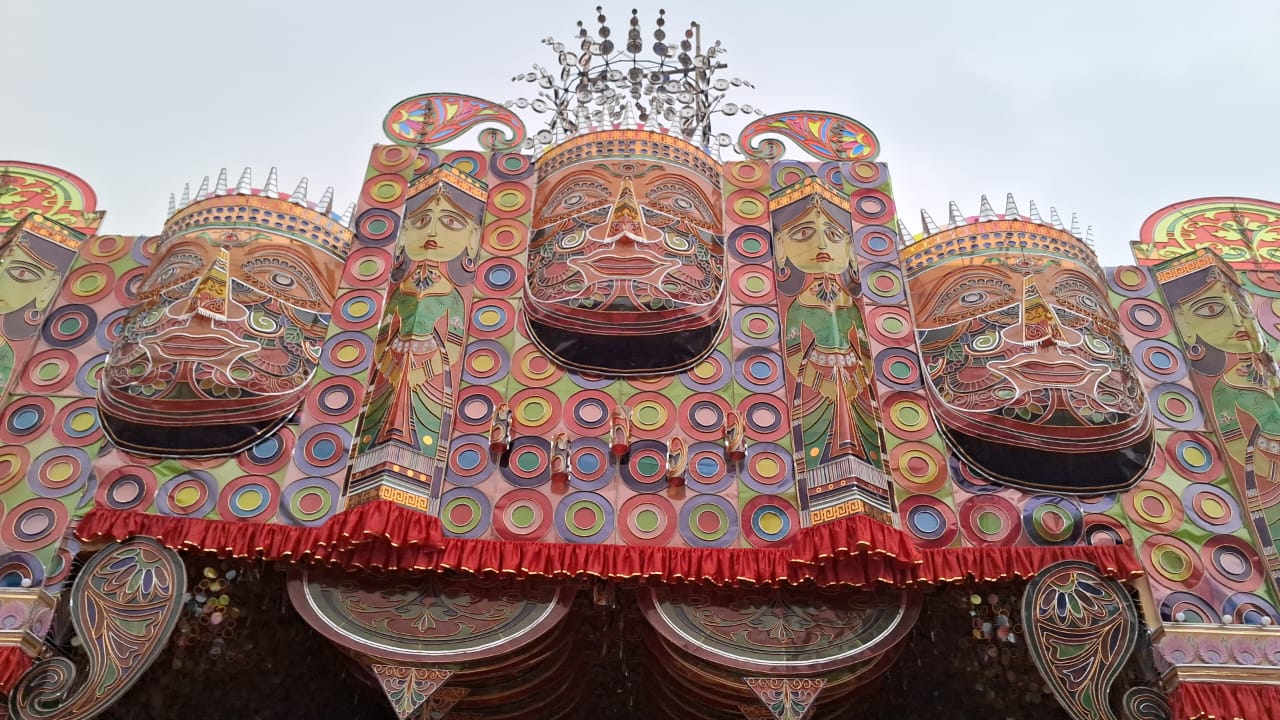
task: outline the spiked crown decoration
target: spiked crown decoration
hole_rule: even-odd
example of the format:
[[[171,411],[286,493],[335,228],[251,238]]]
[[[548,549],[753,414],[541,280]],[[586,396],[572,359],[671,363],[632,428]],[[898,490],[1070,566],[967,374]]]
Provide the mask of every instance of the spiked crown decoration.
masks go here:
[[[515,76],[512,80],[530,82],[538,87],[533,99],[520,98],[505,105],[528,109],[551,116],[547,126],[525,142],[525,147],[545,146],[591,129],[645,128],[668,130],[703,148],[732,146],[730,135],[712,131],[713,115],[765,115],[756,107],[724,101],[729,87],[755,87],[740,78],[717,78],[715,73],[727,67],[720,59],[726,52],[719,41],[703,50],[698,23],[691,23],[678,42],[667,38],[665,11],[660,9],[653,33],[652,57],[646,55],[637,10],[632,11],[625,41],[618,46],[601,8],[597,7],[599,27],[594,35],[579,21],[575,47],[548,37],[542,41],[556,53],[558,67],[549,69],[535,63],[533,71]]]

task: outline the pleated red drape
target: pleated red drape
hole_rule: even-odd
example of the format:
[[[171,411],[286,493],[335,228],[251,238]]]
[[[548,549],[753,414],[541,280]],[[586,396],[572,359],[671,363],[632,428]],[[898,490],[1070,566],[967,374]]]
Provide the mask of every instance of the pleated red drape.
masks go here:
[[[1046,566],[1067,558],[1093,562],[1108,576],[1123,579],[1142,573],[1131,547],[1113,546],[918,549],[903,531],[859,515],[804,529],[776,547],[715,549],[470,540],[444,537],[438,518],[385,501],[375,501],[338,514],[319,528],[181,518],[96,507],[79,522],[76,533],[82,541],[121,540],[134,536],[150,536],[175,549],[212,552],[221,557],[255,557],[269,560],[320,561],[352,569],[410,570],[441,569],[552,577],[644,578],[667,582],[704,581],[720,584],[802,584],[864,586],[882,584],[902,587],[970,579],[989,580],[1030,577]]]
[[[1216,683],[1182,682],[1176,686],[1171,697],[1174,720],[1275,720],[1280,717],[1280,687],[1273,685],[1237,683]]]

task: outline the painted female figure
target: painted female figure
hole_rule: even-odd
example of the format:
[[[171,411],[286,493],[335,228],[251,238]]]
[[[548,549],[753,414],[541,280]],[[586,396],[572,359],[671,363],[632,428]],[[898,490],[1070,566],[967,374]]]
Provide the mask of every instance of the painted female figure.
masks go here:
[[[856,291],[851,244],[850,215],[841,196],[813,177],[775,197],[771,203],[778,287],[784,307],[784,343],[788,372],[794,383],[792,398],[793,441],[798,471],[811,472],[837,459],[849,456],[878,465],[880,456],[871,388],[869,384],[861,316],[855,298]]]
[[[1198,257],[1175,260],[1172,267],[1161,266],[1162,288],[1173,311],[1174,320],[1199,378],[1203,398],[1211,402],[1214,420],[1238,475],[1243,468],[1244,491],[1250,510],[1261,514],[1273,539],[1280,533],[1280,398],[1277,394],[1280,384],[1274,359],[1264,348],[1263,335],[1246,296],[1237,283],[1232,270],[1215,262],[1192,265]],[[1178,264],[1193,271],[1177,277]],[[1262,544],[1275,547],[1270,541]]]
[[[454,390],[459,380],[469,292],[464,295],[458,288],[471,284],[479,249],[480,229],[487,192],[478,182],[455,169],[445,165],[418,181],[426,188],[408,201],[402,235],[404,256],[388,301],[387,313],[379,338],[380,355],[371,393],[372,398],[361,437],[361,450],[393,440],[440,462],[445,456]]]
[[[52,302],[75,255],[75,249],[47,239],[29,231],[28,226],[39,228],[39,219],[29,219],[11,230],[0,242],[0,400],[4,396],[15,368],[16,356],[38,332],[46,311]],[[67,234],[63,229],[58,236]]]

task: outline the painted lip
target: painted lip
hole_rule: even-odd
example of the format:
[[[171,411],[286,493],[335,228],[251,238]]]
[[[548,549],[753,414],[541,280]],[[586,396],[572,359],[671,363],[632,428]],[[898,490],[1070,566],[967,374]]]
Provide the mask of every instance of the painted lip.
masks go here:
[[[1253,341],[1253,335],[1246,330],[1239,330],[1234,336],[1235,339],[1243,341]]]
[[[153,339],[150,344],[162,355],[173,360],[229,361],[258,347],[257,344],[237,337],[228,332],[218,329],[210,329],[207,333],[195,334],[182,330],[169,331]]]
[[[1094,384],[1109,371],[1106,367],[1085,362],[1065,355],[1059,351],[1055,352],[1022,355],[1006,361],[997,361],[990,363],[988,367],[1005,375],[1019,384],[1029,388],[1043,387],[1066,388],[1078,388]]]
[[[814,255],[814,262],[823,263],[832,262],[834,257],[824,252]]]

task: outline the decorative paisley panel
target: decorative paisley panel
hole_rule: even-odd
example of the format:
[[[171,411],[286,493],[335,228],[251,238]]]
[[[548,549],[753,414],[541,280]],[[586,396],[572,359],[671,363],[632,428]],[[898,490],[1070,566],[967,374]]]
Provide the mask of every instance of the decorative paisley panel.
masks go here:
[[[1108,699],[1108,691],[1135,648],[1138,634],[1138,620],[1136,610],[1125,588],[1118,582],[1103,578],[1093,564],[1079,561],[1065,561],[1050,566],[1035,577],[1026,587],[1022,609],[1030,655],[1041,675],[1063,708],[1076,720],[1115,720]]]
[[[177,622],[186,586],[186,570],[180,556],[150,538],[139,538],[108,546],[93,556],[81,570],[71,590],[70,607],[74,628],[88,657],[88,675],[73,689],[79,674],[73,661],[59,656],[37,664],[22,677],[9,698],[9,712],[14,718],[31,719],[61,718],[86,720],[102,712],[127,692],[148,669],[165,646]]]
[[[387,137],[398,144],[436,147],[462,135],[475,126],[486,123],[497,123],[507,130],[507,135],[495,127],[480,131],[479,140],[482,146],[494,150],[505,150],[517,147],[525,140],[526,130],[523,122],[510,110],[496,103],[466,95],[430,93],[407,98],[393,107],[384,120],[383,127]]]
[[[551,584],[432,575],[412,579],[353,575],[304,569],[293,572],[289,584],[290,597],[296,609],[311,626],[342,647],[377,657],[411,663],[475,660],[513,651],[540,637],[562,619],[572,601],[573,591]]]
[[[638,598],[647,620],[665,639],[703,659],[742,670],[780,675],[806,674],[843,667],[856,661],[872,658],[892,648],[911,629],[920,612],[920,597],[913,593],[858,593],[828,591],[817,589],[733,589],[661,586],[639,589]]]
[[[750,159],[779,160],[784,154],[784,145],[777,139],[760,137],[766,134],[779,134],[795,142],[808,154],[821,160],[873,161],[879,152],[879,142],[870,130],[854,119],[833,113],[816,111],[795,111],[766,116],[751,123],[738,136],[738,148]]]

